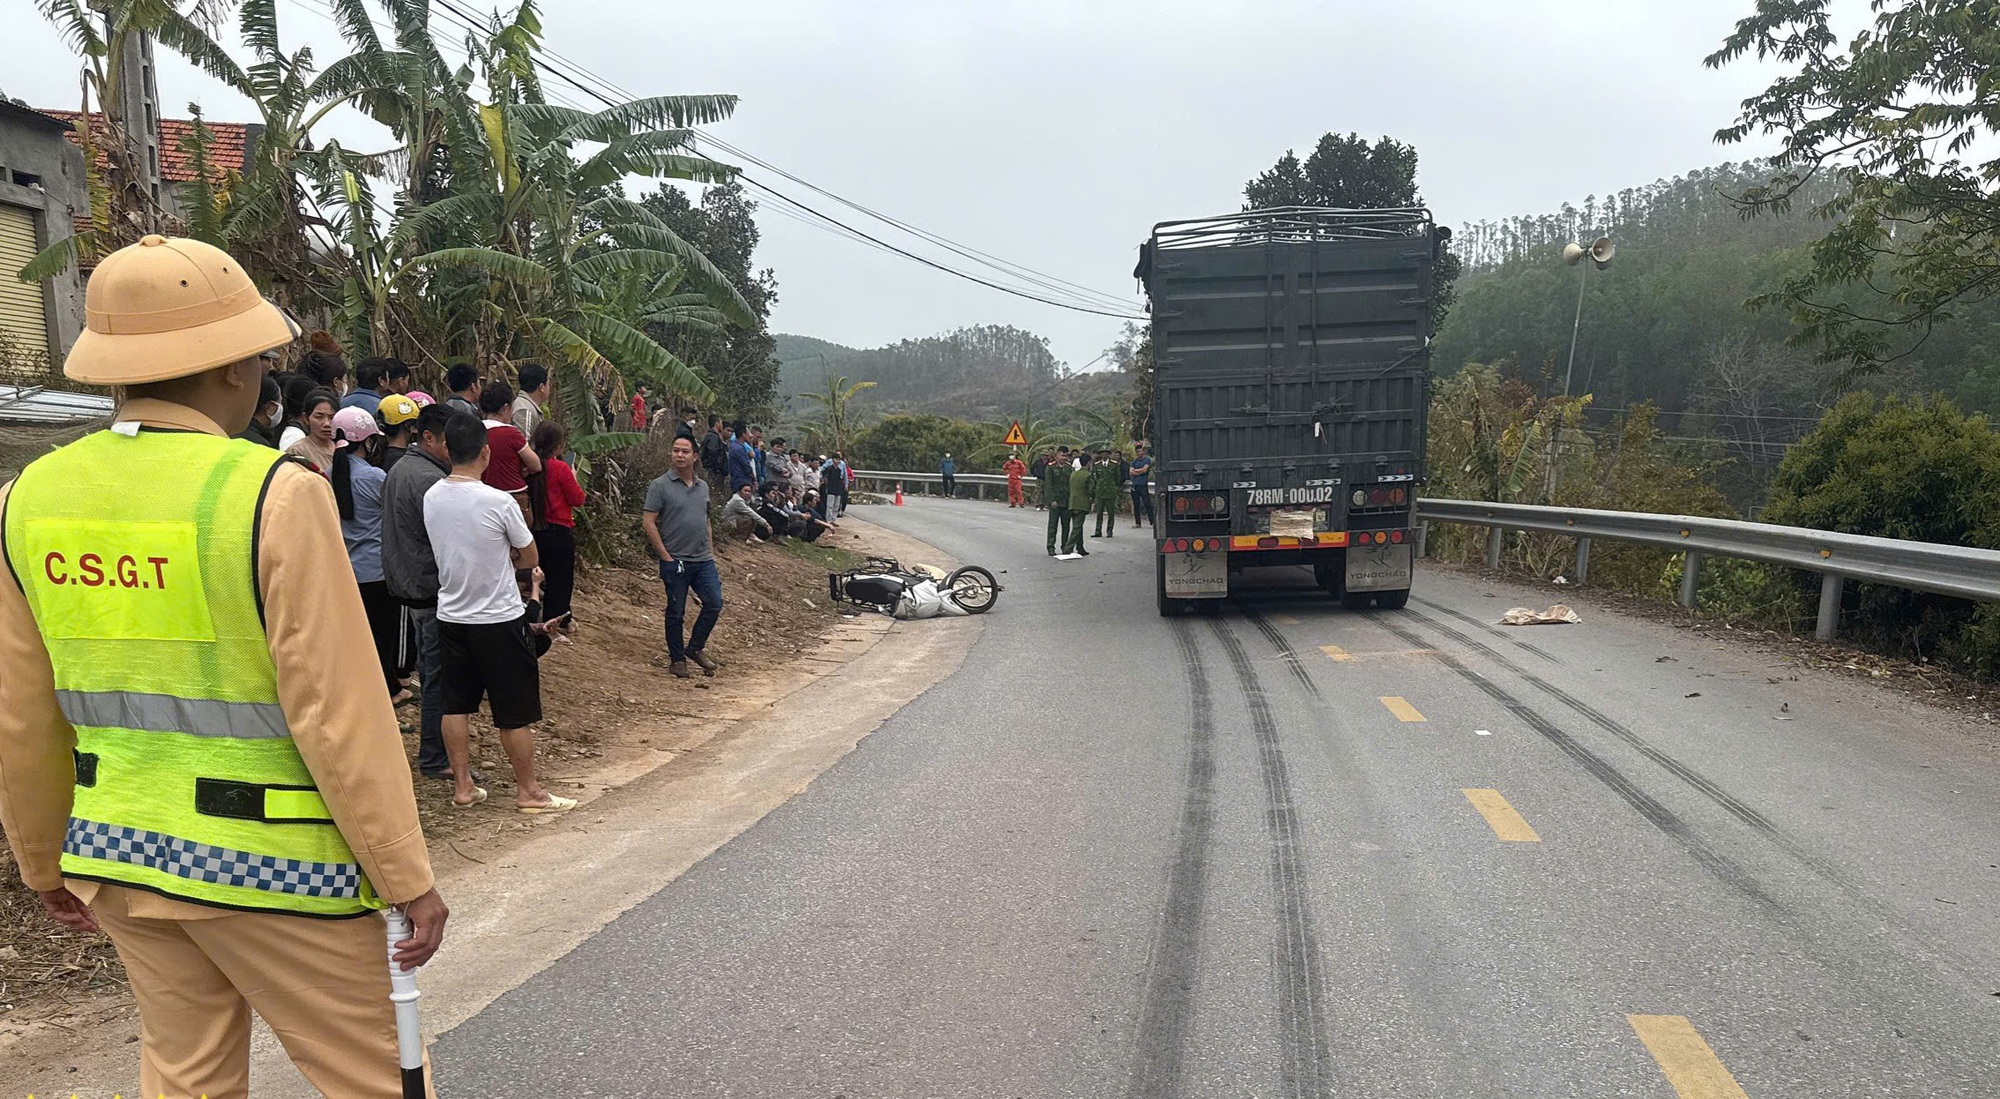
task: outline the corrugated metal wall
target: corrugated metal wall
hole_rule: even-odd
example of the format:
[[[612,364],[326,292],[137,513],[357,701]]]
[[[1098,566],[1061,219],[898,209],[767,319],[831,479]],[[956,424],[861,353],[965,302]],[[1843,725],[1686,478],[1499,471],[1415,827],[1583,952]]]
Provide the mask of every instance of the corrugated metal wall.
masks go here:
[[[1421,462],[1431,284],[1429,241],[1423,237],[1380,240],[1220,247],[1161,252],[1148,287],[1154,302],[1158,454],[1169,468],[1188,462],[1261,464],[1276,459],[1373,462],[1377,457],[1404,464]]]
[[[0,203],[0,327],[18,353],[26,355],[47,355],[51,352],[42,284],[21,282],[15,274],[38,253],[34,211]]]

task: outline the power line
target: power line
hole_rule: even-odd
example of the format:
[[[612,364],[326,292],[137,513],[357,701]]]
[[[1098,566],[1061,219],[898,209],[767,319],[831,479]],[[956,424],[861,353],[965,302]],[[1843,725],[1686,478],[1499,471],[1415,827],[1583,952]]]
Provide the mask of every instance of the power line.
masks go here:
[[[742,178],[748,184],[785,203],[882,248],[942,272],[1012,295],[1065,309],[1120,319],[1141,320],[1143,316],[1130,313],[1115,313],[1090,307],[1051,300],[950,267],[876,238],[777,191],[745,174]]]
[[[1030,300],[1076,311],[1142,321],[1137,304],[997,257],[881,213],[818,186],[720,138],[692,127],[697,142],[708,144],[900,230],[1015,279],[1070,300],[1063,301],[995,283],[878,240],[743,174],[744,181],[859,239],[944,272]],[[609,107],[621,105],[605,89],[629,101],[640,97],[551,48],[541,47],[534,63],[548,73]],[[475,18],[451,0],[436,0],[460,26],[478,33]]]

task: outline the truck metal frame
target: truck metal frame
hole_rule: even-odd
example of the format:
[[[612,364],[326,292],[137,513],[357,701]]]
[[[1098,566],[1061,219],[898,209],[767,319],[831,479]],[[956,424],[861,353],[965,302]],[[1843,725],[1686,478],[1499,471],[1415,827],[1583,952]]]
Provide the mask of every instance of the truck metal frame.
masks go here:
[[[1349,210],[1282,208],[1156,225],[1134,274],[1144,282],[1151,303],[1155,382],[1153,424],[1157,591],[1160,614],[1177,614],[1199,600],[1225,598],[1246,566],[1310,565],[1321,586],[1349,607],[1403,607],[1411,584],[1415,491],[1424,479],[1434,264],[1449,230],[1437,227],[1426,209]]]

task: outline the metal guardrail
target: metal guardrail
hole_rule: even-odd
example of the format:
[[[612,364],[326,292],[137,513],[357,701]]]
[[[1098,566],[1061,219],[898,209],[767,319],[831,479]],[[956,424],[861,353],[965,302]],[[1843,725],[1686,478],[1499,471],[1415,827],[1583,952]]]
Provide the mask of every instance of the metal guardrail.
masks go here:
[[[897,484],[914,485],[942,485],[942,474],[935,472],[926,473],[908,472],[851,470],[855,483],[874,482],[879,487]],[[1007,481],[1006,475],[963,473],[955,475],[954,480],[961,486],[972,486],[974,498],[985,498],[986,487],[999,487],[1003,494]],[[1023,478],[1025,492],[1032,498],[1037,489],[1037,482],[1032,476]]]
[[[1679,598],[1683,606],[1694,606],[1702,558],[1710,556],[1751,560],[1818,573],[1823,577],[1816,634],[1823,641],[1836,636],[1843,583],[1850,579],[1983,601],[2000,602],[2000,551],[1712,518],[1421,498],[1416,509],[1420,523],[1449,523],[1489,527],[1486,562],[1497,569],[1503,531],[1516,530],[1571,536],[1577,539],[1577,583],[1587,579],[1589,548],[1593,539],[1633,542],[1687,553]],[[1420,531],[1419,547],[1427,540]]]

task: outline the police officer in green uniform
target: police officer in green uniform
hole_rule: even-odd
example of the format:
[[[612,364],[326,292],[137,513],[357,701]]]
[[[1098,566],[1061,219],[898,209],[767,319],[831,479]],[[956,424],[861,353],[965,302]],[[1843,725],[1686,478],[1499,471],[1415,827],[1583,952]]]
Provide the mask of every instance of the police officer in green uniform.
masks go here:
[[[1092,471],[1092,509],[1095,515],[1093,537],[1114,537],[1117,524],[1118,511],[1125,475],[1111,448],[1102,448],[1098,453],[1098,460]]]
[[[1048,507],[1047,552],[1052,557],[1068,550],[1070,539],[1071,523],[1067,509],[1072,472],[1071,457],[1067,446],[1063,446],[1044,466],[1041,477],[1041,494]]]
[[[1095,467],[1091,462],[1088,450],[1079,453],[1080,466],[1072,474],[1069,485],[1068,503],[1071,528],[1068,544],[1070,551],[1087,556],[1088,552],[1084,547],[1084,524],[1090,512],[1093,500]]]

